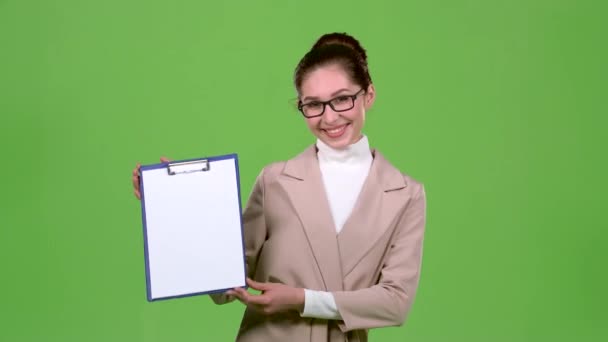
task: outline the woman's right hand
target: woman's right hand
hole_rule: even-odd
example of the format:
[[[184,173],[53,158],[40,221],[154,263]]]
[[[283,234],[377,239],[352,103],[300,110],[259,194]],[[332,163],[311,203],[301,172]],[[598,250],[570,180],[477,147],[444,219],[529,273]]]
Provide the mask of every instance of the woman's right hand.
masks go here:
[[[141,165],[139,162],[133,170],[132,180],[133,184],[134,192],[135,197],[139,200],[141,200],[140,183],[140,178],[139,173]],[[161,157],[160,159],[161,163],[171,162],[170,161],[170,160],[165,157]]]

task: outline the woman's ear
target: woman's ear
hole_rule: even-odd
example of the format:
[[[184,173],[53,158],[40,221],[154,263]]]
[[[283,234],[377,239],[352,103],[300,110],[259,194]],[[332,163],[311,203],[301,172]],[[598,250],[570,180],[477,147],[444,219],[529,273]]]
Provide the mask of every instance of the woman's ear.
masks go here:
[[[371,84],[369,85],[364,97],[365,101],[365,109],[368,110],[370,109],[373,104],[375,100],[376,96],[375,88],[373,84]]]

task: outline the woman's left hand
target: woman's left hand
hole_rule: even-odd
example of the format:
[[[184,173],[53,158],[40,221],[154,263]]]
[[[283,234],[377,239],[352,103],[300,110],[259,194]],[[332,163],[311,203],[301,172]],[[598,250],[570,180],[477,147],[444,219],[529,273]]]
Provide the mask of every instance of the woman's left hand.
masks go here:
[[[286,285],[278,283],[260,283],[247,278],[248,285],[254,289],[263,292],[258,295],[250,293],[246,290],[242,288],[236,288],[225,293],[236,298],[249,307],[261,313],[268,315],[294,310],[299,312],[303,312],[305,296],[303,288],[296,288]]]

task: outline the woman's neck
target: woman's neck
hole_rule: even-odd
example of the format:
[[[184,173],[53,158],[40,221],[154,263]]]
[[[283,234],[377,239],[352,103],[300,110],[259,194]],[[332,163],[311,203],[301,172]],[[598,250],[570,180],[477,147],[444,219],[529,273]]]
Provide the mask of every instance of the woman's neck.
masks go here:
[[[371,157],[371,153],[368,140],[366,136],[362,135],[358,141],[341,149],[337,149],[330,146],[323,142],[322,140],[318,139],[316,144],[318,151],[319,160],[326,162],[340,162],[355,163],[362,162]]]

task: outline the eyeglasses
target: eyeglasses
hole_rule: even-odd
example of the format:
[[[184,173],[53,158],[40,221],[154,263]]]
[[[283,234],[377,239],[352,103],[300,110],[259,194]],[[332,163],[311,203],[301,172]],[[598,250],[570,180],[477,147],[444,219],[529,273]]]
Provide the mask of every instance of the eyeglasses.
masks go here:
[[[328,101],[314,101],[304,104],[300,102],[298,106],[298,110],[307,118],[312,118],[317,117],[323,115],[327,104],[336,112],[342,112],[347,111],[353,108],[355,103],[356,99],[364,89],[362,89],[353,95],[341,95]]]

